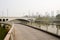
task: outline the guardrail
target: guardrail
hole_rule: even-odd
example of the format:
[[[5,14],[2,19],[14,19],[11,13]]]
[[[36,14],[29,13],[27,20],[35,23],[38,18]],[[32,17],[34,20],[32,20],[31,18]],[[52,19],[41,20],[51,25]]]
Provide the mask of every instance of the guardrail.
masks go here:
[[[45,25],[44,26],[42,25],[37,25],[34,23],[31,24],[31,23],[26,24],[34,27],[45,31],[56,35],[59,36],[60,36],[60,29],[56,28],[56,25],[47,25],[49,26]]]
[[[15,30],[14,25],[13,25],[9,32],[7,34],[5,38],[3,39],[6,40],[15,40]]]

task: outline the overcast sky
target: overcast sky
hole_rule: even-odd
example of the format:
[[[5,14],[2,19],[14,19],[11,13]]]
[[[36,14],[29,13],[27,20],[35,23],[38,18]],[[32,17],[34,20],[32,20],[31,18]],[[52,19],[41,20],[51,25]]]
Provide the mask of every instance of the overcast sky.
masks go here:
[[[45,12],[49,12],[50,16],[51,15],[51,11],[54,11],[55,12],[54,15],[56,15],[56,11],[56,10],[60,10],[60,0],[0,0],[0,16],[2,16],[2,10],[3,12],[3,16],[7,16],[7,8],[8,10],[8,16],[11,16],[16,17],[14,16],[19,17],[25,15],[30,15],[28,14],[33,15],[31,14],[36,15],[36,13],[36,12],[40,12],[37,14],[38,16],[38,14],[45,15]],[[29,12],[30,12],[30,13],[29,14]]]

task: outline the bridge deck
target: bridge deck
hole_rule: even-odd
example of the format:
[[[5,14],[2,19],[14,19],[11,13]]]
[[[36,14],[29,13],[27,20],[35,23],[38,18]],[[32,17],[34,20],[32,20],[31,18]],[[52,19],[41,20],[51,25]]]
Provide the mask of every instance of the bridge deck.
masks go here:
[[[47,34],[43,32],[29,27],[19,24],[14,24],[15,28],[15,40],[60,40],[60,39],[57,38],[51,35]]]

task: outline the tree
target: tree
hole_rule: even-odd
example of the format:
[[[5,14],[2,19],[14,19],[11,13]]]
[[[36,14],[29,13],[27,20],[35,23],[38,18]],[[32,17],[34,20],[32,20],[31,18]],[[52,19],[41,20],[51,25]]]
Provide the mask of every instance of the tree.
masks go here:
[[[56,21],[57,33],[57,35],[60,28],[60,14],[59,14],[57,15],[56,16]]]

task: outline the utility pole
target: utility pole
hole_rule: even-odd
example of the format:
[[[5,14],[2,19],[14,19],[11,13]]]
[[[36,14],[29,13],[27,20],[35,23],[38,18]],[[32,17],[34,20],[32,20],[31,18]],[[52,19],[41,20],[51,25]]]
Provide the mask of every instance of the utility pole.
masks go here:
[[[8,8],[7,10],[7,19],[8,17]]]
[[[30,13],[28,9],[28,17],[30,17]]]
[[[8,21],[8,8],[7,11],[7,16],[5,17],[7,17],[6,21]]]
[[[2,18],[3,16],[3,9],[2,11]]]

